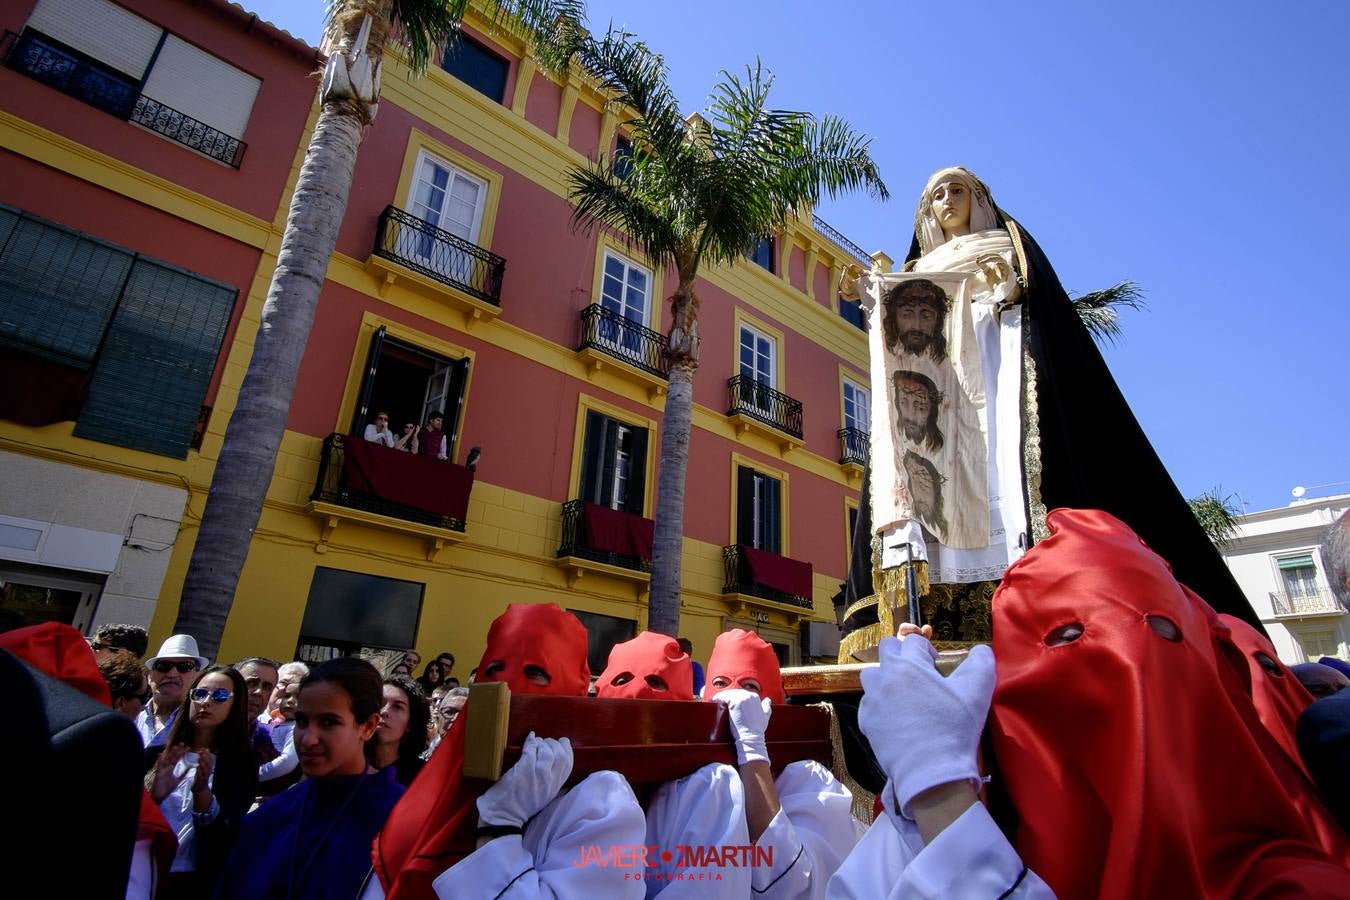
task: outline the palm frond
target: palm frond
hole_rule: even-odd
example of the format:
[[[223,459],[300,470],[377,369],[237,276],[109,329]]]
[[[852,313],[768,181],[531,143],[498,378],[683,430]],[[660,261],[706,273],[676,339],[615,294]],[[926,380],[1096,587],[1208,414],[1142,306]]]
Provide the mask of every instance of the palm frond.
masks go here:
[[[635,145],[648,145],[658,156],[669,157],[675,156],[686,135],[685,121],[680,112],[679,103],[668,83],[668,73],[664,58],[632,34],[610,26],[602,39],[580,41],[576,50],[576,60],[583,71],[598,81],[601,88],[611,99],[611,106],[619,111],[630,109],[636,115],[624,122]]]
[[[1217,487],[1188,500],[1192,512],[1215,546],[1222,550],[1226,548],[1237,535],[1237,517],[1242,514],[1240,508],[1235,504],[1233,495],[1221,496],[1221,489]]]
[[[662,268],[673,262],[676,252],[682,243],[682,236],[676,228],[669,210],[647,198],[635,183],[634,170],[622,176],[616,171],[613,158],[603,158],[586,166],[573,169],[569,174],[570,198],[574,206],[573,226],[587,231],[598,225],[608,226],[618,231],[629,245],[638,247],[655,267]]]
[[[1137,284],[1132,281],[1124,281],[1103,289],[1089,292],[1070,298],[1075,310],[1091,335],[1100,344],[1108,342],[1114,345],[1123,333],[1118,312],[1125,308],[1139,310],[1145,309],[1147,305]]]
[[[495,28],[520,32],[531,45],[542,66],[555,72],[565,68],[577,45],[585,15],[585,0],[489,0],[485,11]],[[372,34],[403,48],[413,72],[421,73],[458,39],[462,22],[472,5],[472,0],[390,0],[387,21]],[[379,18],[382,4],[379,0],[327,0],[326,27],[329,38],[336,41],[351,22],[367,15]]]

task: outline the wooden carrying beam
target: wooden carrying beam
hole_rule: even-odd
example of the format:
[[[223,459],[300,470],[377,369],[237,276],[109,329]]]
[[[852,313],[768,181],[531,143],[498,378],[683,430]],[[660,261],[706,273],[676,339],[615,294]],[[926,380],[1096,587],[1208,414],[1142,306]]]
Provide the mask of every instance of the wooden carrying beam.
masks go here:
[[[463,772],[468,777],[496,780],[518,760],[524,740],[531,730],[539,737],[569,738],[575,759],[570,784],[600,770],[616,770],[632,784],[662,783],[688,775],[708,763],[736,764],[728,713],[722,704],[684,701],[627,700],[533,695],[514,695],[504,683],[473,684],[465,711],[466,742]],[[776,706],[772,712],[765,740],[775,774],[790,762],[809,759],[831,766],[830,715],[819,707]]]
[[[785,693],[787,697],[836,694],[856,694],[862,692],[861,673],[867,669],[877,667],[877,662],[833,665],[806,666],[783,668],[781,672]],[[950,675],[968,653],[964,650],[939,652],[935,665],[944,676]]]

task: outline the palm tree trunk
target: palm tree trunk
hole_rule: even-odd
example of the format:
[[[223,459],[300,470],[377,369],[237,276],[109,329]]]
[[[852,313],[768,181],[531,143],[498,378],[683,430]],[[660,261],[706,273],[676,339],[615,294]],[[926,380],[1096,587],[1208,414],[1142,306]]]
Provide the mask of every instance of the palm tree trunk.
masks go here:
[[[252,356],[222,446],[183,588],[174,632],[194,635],[203,655],[214,659],[272,475],[285,427],[297,375],[348,198],[363,127],[363,120],[350,104],[326,103],[321,111],[293,195],[276,266],[263,309]]]
[[[671,299],[672,325],[668,349],[669,366],[669,386],[663,415],[654,527],[651,587],[648,608],[648,630],[674,637],[679,635],[685,487],[692,419],[693,378],[698,366],[697,300],[691,275],[681,277],[681,282]]]

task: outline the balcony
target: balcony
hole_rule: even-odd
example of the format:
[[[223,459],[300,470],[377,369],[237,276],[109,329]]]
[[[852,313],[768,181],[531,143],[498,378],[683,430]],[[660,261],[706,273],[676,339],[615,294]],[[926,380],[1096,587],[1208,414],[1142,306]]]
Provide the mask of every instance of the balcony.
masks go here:
[[[866,271],[870,269],[873,264],[873,260],[864,250],[818,216],[813,214],[813,225],[818,232],[834,243]]]
[[[654,524],[651,519],[577,499],[564,503],[562,509],[562,539],[557,553],[558,563],[567,569],[568,584],[571,588],[588,572],[595,572],[620,578],[632,582],[640,599],[649,586]]]
[[[141,94],[137,99],[128,119],[133,122],[207,156],[237,169],[240,165],[246,146],[244,142]]]
[[[739,435],[751,430],[757,431],[779,444],[783,453],[802,444],[802,403],[749,376],[737,375],[728,380],[729,408],[726,414],[735,422]]]
[[[465,539],[467,508],[474,477],[472,470],[452,463],[430,459],[367,442],[356,436],[334,433],[323,441],[316,482],[307,511],[325,520],[316,552],[324,552],[332,532],[344,522],[413,534],[428,539],[427,559],[433,561],[443,547]]]
[[[586,360],[591,373],[599,372],[604,366],[629,374],[647,384],[652,399],[665,392],[668,378],[667,341],[665,336],[598,304],[590,304],[580,313],[581,331],[578,353]],[[616,361],[622,365],[613,366]]]
[[[1320,590],[1305,593],[1271,592],[1269,594],[1275,617],[1331,616],[1344,614],[1346,610],[1330,592]]]
[[[479,318],[493,318],[500,314],[500,298],[505,266],[504,259],[473,243],[391,205],[380,214],[373,250],[366,268],[383,276],[385,283],[381,293],[400,278],[411,282],[413,287],[428,288],[441,298],[448,298],[466,314],[466,328]]]
[[[802,610],[813,610],[812,587],[813,565],[742,545],[731,545],[723,548],[725,579],[723,590],[724,599],[737,601],[743,606],[750,605],[751,599],[768,601]]]
[[[52,88],[117,117],[134,123],[234,168],[239,168],[246,146],[244,142],[140,93],[138,81],[32,29],[27,29],[19,36],[7,31],[4,36],[4,60],[6,65]]]
[[[840,445],[839,464],[845,468],[850,481],[859,480],[870,458],[870,436],[868,432],[856,428],[846,427],[837,432]]]

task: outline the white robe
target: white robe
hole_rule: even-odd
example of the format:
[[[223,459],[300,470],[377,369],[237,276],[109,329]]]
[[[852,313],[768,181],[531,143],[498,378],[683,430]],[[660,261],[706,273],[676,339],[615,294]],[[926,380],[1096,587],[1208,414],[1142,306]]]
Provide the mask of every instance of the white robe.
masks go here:
[[[644,871],[646,895],[649,899],[660,894],[664,900],[688,897],[701,900],[742,900],[751,894],[751,870],[745,867],[681,865],[681,847],[700,848],[745,847],[750,844],[746,817],[743,785],[736,769],[724,764],[708,764],[687,777],[660,785],[648,806],[646,835],[648,848],[654,848],[656,864]],[[665,852],[672,854],[669,860],[662,858]]]
[[[852,795],[827,768],[814,761],[799,761],[787,765],[775,780],[775,788],[779,796],[780,808],[756,843],[759,847],[772,848],[772,865],[753,867],[751,877],[754,895],[772,900],[823,900],[829,880],[862,837],[865,829],[851,815]]]
[[[902,819],[900,832],[887,813],[879,816],[830,881],[826,896],[832,900],[950,900],[993,900],[1004,897],[1022,900],[1054,900],[1054,892],[1034,873],[1029,871],[982,804],[976,803],[925,847],[914,823]]]
[[[538,900],[545,897],[560,900],[599,900],[612,897],[621,900],[636,900],[643,895],[642,881],[630,876],[632,870],[594,865],[575,866],[583,847],[641,847],[646,827],[643,813],[628,783],[617,772],[595,772],[557,797],[530,821],[523,835],[509,835],[493,839],[438,876],[432,884],[438,898],[445,900],[485,897],[506,900]],[[370,876],[360,900],[381,900],[385,896],[378,878]]]

